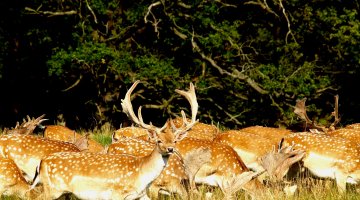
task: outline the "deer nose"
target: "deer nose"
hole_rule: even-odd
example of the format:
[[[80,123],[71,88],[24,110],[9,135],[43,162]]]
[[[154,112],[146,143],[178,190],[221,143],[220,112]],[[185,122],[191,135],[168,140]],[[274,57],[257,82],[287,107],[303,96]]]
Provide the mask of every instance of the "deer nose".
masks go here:
[[[173,153],[174,152],[174,148],[172,147],[168,147],[167,149],[168,153]]]

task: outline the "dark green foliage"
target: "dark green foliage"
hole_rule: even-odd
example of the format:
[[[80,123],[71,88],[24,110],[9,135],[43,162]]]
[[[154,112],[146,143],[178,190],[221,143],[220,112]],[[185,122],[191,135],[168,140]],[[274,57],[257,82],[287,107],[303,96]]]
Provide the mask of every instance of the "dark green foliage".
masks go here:
[[[0,80],[3,85],[14,85],[11,89],[2,86],[10,98],[2,100],[2,105],[14,105],[7,108],[0,108],[0,112],[10,116],[17,112],[16,118],[20,119],[27,114],[48,113],[52,118],[61,113],[75,126],[84,126],[88,128],[110,122],[116,126],[128,120],[121,112],[120,101],[124,93],[134,80],[139,79],[143,82],[136,91],[135,107],[145,105],[144,118],[161,125],[168,116],[179,115],[181,109],[189,109],[187,102],[173,91],[177,88],[186,89],[190,81],[195,82],[200,106],[199,117],[203,122],[218,122],[229,129],[252,125],[278,126],[282,125],[290,127],[299,124],[292,107],[298,99],[307,97],[309,114],[326,123],[330,123],[333,106],[333,95],[340,94],[340,112],[343,116],[342,123],[359,121],[360,99],[354,93],[354,85],[359,84],[360,42],[359,1],[318,1],[306,2],[297,0],[285,1],[154,1],[104,1],[100,0],[74,1],[44,1],[40,0],[19,4],[7,0],[1,3],[4,17],[0,19]],[[36,94],[32,104],[25,100],[30,94]],[[23,90],[24,84],[28,91],[23,94],[16,91]],[[42,106],[50,101],[52,106]],[[12,30],[9,25],[16,25]]]

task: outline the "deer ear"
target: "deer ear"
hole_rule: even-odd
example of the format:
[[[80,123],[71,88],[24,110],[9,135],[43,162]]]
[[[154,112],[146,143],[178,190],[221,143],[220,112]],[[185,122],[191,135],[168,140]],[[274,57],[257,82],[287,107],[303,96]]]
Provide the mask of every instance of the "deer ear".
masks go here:
[[[187,131],[182,131],[184,132],[180,132],[176,134],[175,139],[176,142],[179,141],[183,140],[187,135]]]
[[[118,140],[119,139],[115,138],[115,132],[113,132],[112,135],[112,144],[117,142]]]
[[[158,136],[157,135],[156,131],[154,130],[147,130],[150,140],[155,141],[157,141]]]

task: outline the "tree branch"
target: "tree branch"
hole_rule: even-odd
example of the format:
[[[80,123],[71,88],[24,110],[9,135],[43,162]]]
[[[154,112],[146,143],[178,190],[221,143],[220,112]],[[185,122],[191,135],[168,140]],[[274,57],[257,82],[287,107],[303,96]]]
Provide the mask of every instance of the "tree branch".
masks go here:
[[[191,41],[193,49],[194,50],[201,55],[202,58],[208,61],[211,65],[212,66],[218,70],[221,75],[225,74],[226,75],[230,76],[237,79],[244,80],[254,89],[261,94],[268,94],[269,92],[261,88],[256,82],[246,75],[236,69],[232,72],[228,72],[228,71],[222,68],[217,64],[215,60],[214,60],[210,57],[205,55],[197,44],[194,39],[194,32]]]
[[[154,7],[161,5],[161,1],[157,1],[157,2],[151,4],[148,8],[148,10],[144,17],[144,20],[145,24],[149,22],[151,23],[154,28],[155,33],[157,33],[158,38],[159,36],[158,25],[161,21],[161,19],[157,20],[155,16],[152,12],[151,9]],[[153,20],[154,21],[148,20],[149,15],[151,15],[153,19]]]
[[[296,39],[294,35],[291,30],[291,24],[289,19],[286,13],[285,7],[283,6],[282,1],[283,0],[279,0],[279,4],[281,9],[282,9],[283,14],[287,22],[288,30],[287,35],[286,33],[285,41],[287,45],[288,41],[288,37],[290,34],[295,42],[296,43],[297,43]]]
[[[79,13],[75,10],[65,11],[40,11],[39,8],[37,10],[27,7],[25,7],[25,10],[30,12],[32,14],[36,14],[49,15],[49,17],[56,16],[71,15],[75,15]]]
[[[86,4],[87,7],[93,16],[94,20],[94,21],[97,25],[98,21],[97,23],[97,18],[94,12],[90,6],[88,2],[88,0],[85,0]]]
[[[279,18],[279,17],[268,5],[266,1],[267,0],[263,0],[263,2],[259,0],[255,1],[257,2],[253,1],[249,1],[244,3],[246,5],[257,5],[261,7],[263,9]]]

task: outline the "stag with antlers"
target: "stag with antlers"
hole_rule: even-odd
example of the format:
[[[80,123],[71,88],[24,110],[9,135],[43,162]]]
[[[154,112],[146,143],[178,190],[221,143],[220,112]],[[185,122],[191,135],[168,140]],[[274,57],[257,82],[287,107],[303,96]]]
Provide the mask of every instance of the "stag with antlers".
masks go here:
[[[101,154],[91,153],[56,153],[45,157],[42,161],[37,171],[38,175],[35,179],[33,187],[39,182],[43,182],[45,193],[52,198],[57,198],[62,194],[66,192],[70,192],[83,199],[135,199],[144,197],[146,194],[146,188],[158,177],[165,167],[171,154],[177,154],[175,147],[175,143],[183,139],[186,135],[186,131],[190,129],[196,122],[197,104],[194,92],[189,96],[184,96],[191,102],[192,110],[192,119],[191,123],[187,123],[183,128],[174,130],[168,121],[164,126],[160,128],[153,125],[144,123],[141,113],[141,106],[138,110],[138,117],[134,113],[130,98],[132,92],[140,81],[136,81],[128,91],[121,103],[123,110],[133,122],[147,130],[149,138],[156,144],[153,150],[149,155],[142,157],[138,157],[130,155]],[[190,87],[194,91],[194,86],[190,83]],[[181,93],[186,91],[176,90]]]

